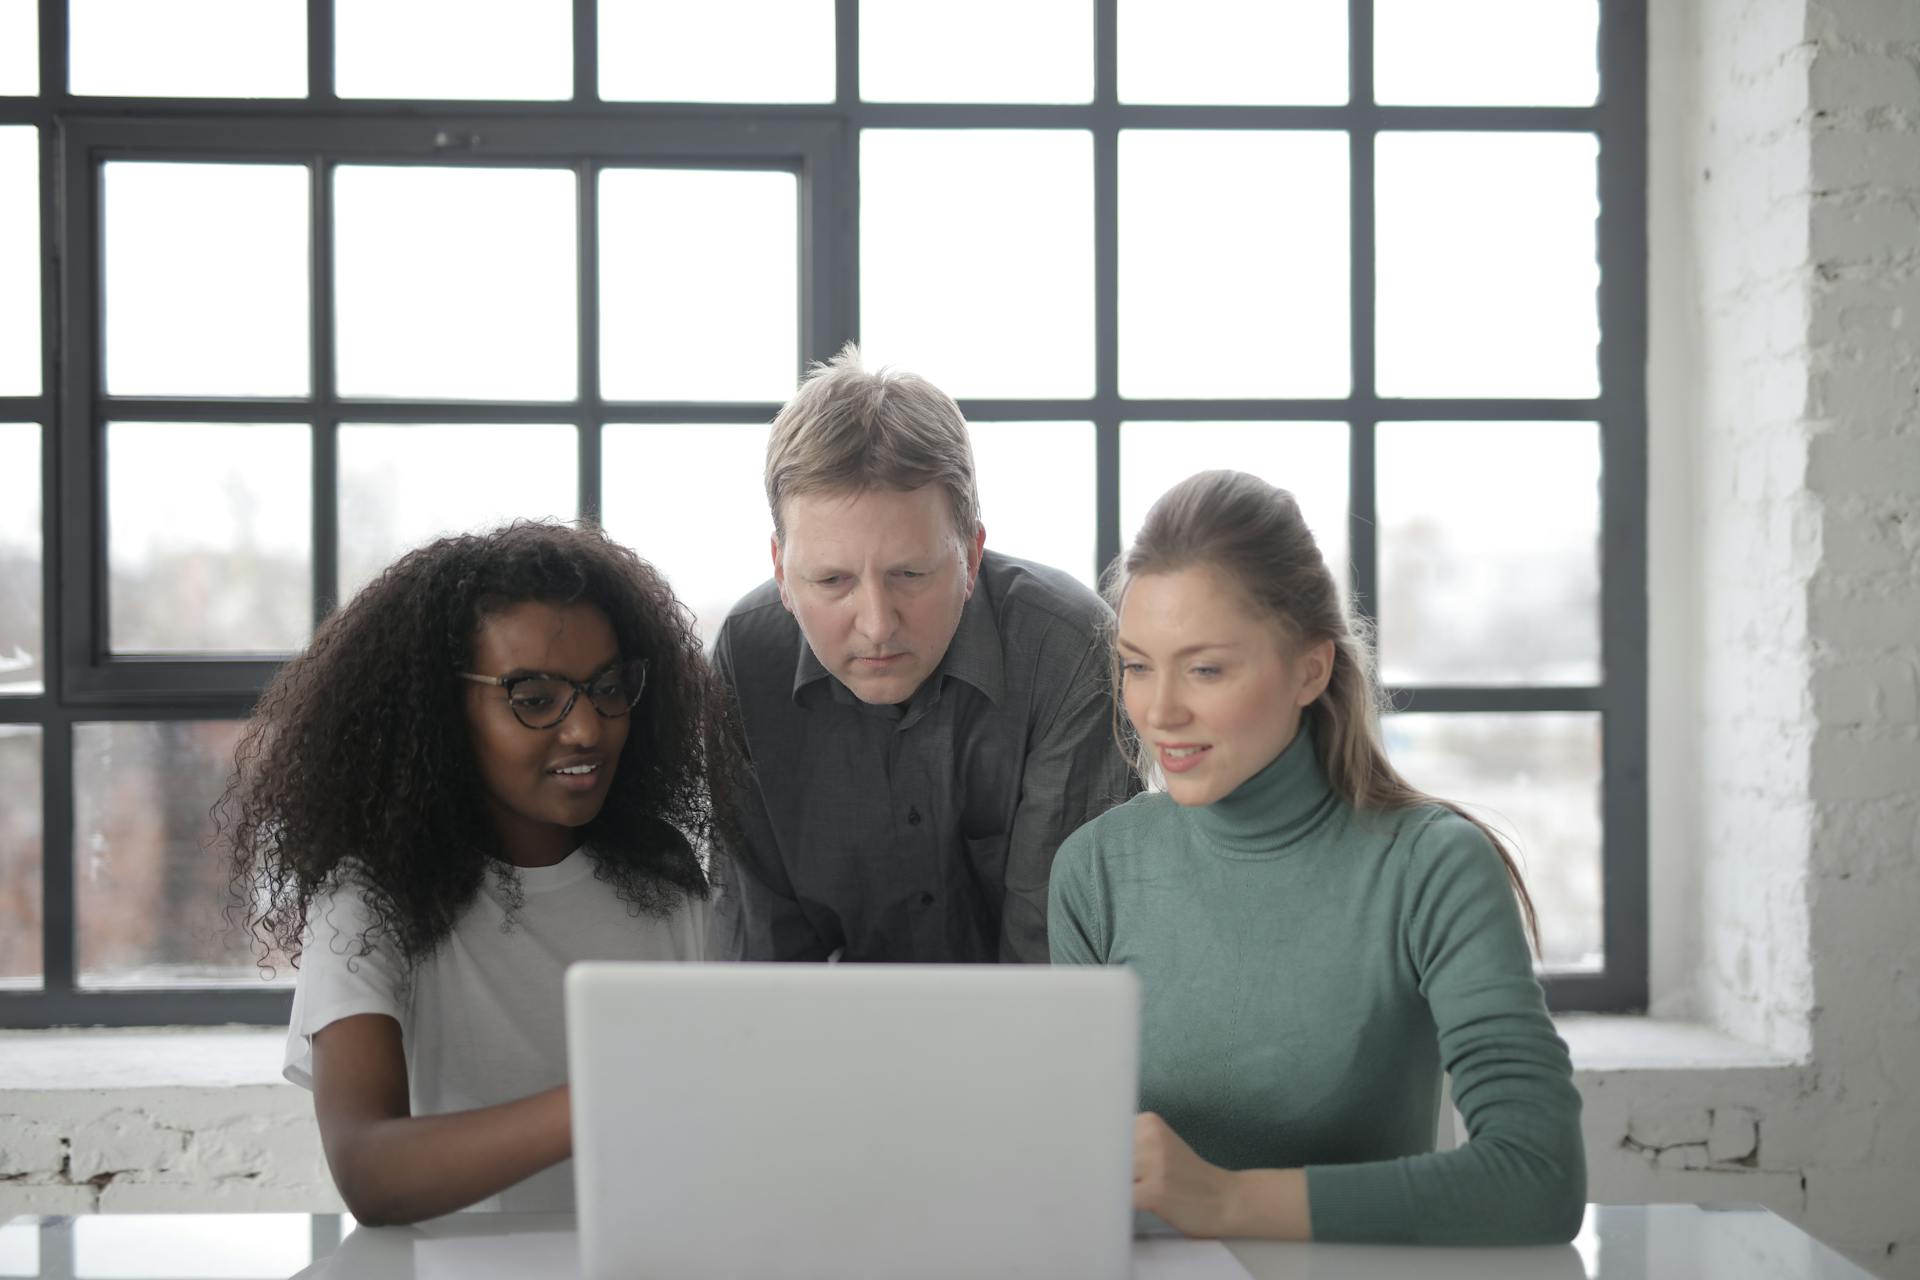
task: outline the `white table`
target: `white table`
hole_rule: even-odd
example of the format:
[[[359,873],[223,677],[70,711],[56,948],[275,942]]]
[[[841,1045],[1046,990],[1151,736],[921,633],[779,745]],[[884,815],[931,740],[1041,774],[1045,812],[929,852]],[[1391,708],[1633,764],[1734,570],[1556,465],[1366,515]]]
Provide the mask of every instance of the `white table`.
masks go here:
[[[215,1280],[498,1280],[571,1275],[578,1255],[571,1216],[462,1214],[413,1228],[357,1228],[341,1239],[339,1218],[298,1215],[103,1215],[74,1218],[15,1218],[0,1225],[0,1276],[68,1280],[83,1276]],[[1575,1244],[1547,1248],[1459,1249],[1231,1241],[1226,1247],[1253,1280],[1871,1280],[1869,1274],[1765,1209],[1668,1206],[1591,1206]]]

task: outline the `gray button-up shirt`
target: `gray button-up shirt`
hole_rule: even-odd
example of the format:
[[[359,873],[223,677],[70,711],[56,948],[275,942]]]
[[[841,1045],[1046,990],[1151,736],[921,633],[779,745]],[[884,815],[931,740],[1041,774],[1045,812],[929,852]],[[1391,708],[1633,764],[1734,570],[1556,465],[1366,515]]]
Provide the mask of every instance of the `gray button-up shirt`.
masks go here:
[[[1046,903],[1051,861],[1063,837],[1131,793],[1131,775],[1113,737],[1104,604],[1080,582],[1057,570],[988,552],[944,660],[903,706],[864,704],[820,664],[770,581],[748,595],[729,613],[716,643],[715,663],[737,698],[753,777],[743,799],[743,845],[716,859],[715,945],[721,955],[750,960],[821,960],[841,948],[844,960],[887,962],[1047,962]]]

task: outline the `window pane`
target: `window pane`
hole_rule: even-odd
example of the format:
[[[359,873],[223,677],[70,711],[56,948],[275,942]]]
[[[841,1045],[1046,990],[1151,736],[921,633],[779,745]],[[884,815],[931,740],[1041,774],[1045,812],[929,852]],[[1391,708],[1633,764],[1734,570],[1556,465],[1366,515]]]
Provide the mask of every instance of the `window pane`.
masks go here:
[[[867,130],[862,137],[861,212],[861,321],[863,349],[871,367],[893,362],[924,376],[954,397],[1086,397],[1094,392],[1092,137],[1083,131]]]
[[[0,126],[0,395],[35,396],[41,393],[41,263],[39,155],[38,128],[31,126]]]
[[[578,388],[575,176],[568,170],[342,166],[335,172],[337,342],[340,395],[365,397],[524,400],[571,400]]]
[[[1350,391],[1348,142],[1344,134],[1127,130],[1121,134],[1119,163],[1120,389],[1129,397],[1343,397]]]
[[[109,394],[128,396],[304,396],[310,389],[309,304],[310,180],[305,166],[110,162],[102,167],[106,387]]]
[[[600,176],[601,380],[605,397],[620,400],[690,400],[781,401],[792,393],[800,372],[798,188],[791,172],[612,168]]]
[[[1123,102],[1183,104],[1344,104],[1348,99],[1348,15],[1345,0],[1294,0],[1281,4],[1266,0],[1118,0],[1118,91]]]
[[[1383,722],[1389,754],[1397,768],[1417,787],[1438,797],[1465,804],[1517,846],[1523,875],[1538,912],[1544,969],[1593,971],[1602,968],[1603,913],[1601,785],[1602,723],[1598,713],[1391,714]]]
[[[290,652],[305,644],[312,624],[310,429],[302,424],[199,424],[110,423],[107,428],[107,485],[110,634],[114,652]]]
[[[1382,133],[1377,139],[1377,358],[1380,395],[1414,397],[1590,397],[1598,394],[1597,138],[1588,134],[1449,134]]]
[[[342,98],[563,100],[573,95],[571,0],[336,0],[336,95]]]
[[[1375,99],[1382,104],[1548,106],[1593,105],[1598,93],[1598,0],[1454,0],[1444,5],[1428,0],[1374,0]]]
[[[403,426],[349,424],[339,430],[340,600],[345,601],[404,552],[444,535],[485,530],[517,518],[572,520],[578,509],[578,431],[570,424],[409,425]]]
[[[259,983],[256,954],[247,939],[227,927],[228,877],[224,859],[207,845],[212,832],[209,811],[226,786],[243,723],[232,721],[173,721],[156,723],[82,723],[74,725],[75,871],[79,980],[83,987]],[[289,984],[293,973],[281,962],[277,977]]]
[[[628,546],[664,573],[679,599],[695,613],[703,640],[710,646],[728,610],[741,596],[771,576],[771,521],[761,480],[769,431],[767,424],[634,424],[603,427],[603,525],[611,538]],[[709,531],[691,537],[688,530]]]
[[[1347,424],[1334,422],[1235,422],[1141,423],[1122,423],[1120,498],[1122,553],[1130,546],[1153,503],[1178,482],[1207,469],[1243,470],[1293,494],[1328,566],[1343,592],[1351,588],[1348,535],[1350,433]]]
[[[0,792],[7,800],[0,808],[0,990],[40,987],[42,976],[42,855],[43,847],[42,786],[42,732],[38,725],[0,725]]]
[[[1093,424],[1085,422],[974,422],[970,426],[987,546],[994,551],[1062,569],[1091,587],[1096,584],[1096,533],[1095,438]]]
[[[168,1214],[91,1215],[73,1220],[74,1275],[85,1280],[256,1280],[260,1277],[289,1275],[312,1262],[313,1233],[312,1218],[304,1214],[237,1213],[233,1214]]]
[[[38,57],[37,0],[0,0],[0,96],[31,96],[38,93]]]
[[[0,423],[0,695],[37,694],[43,689],[43,572],[41,428],[36,424]]]
[[[78,95],[185,97],[296,98],[307,95],[306,8],[303,0],[70,0],[70,88]]]
[[[1378,427],[1377,484],[1380,531],[1380,651],[1383,676],[1392,684],[1590,684],[1600,679],[1599,612],[1600,459],[1598,426],[1591,423],[1394,423]]]
[[[677,0],[598,0],[599,95],[603,100],[715,102],[831,102],[836,96],[835,14],[832,0],[702,0],[696,5]]]
[[[866,101],[1083,103],[1091,101],[1093,90],[1092,3],[1079,0],[860,0],[860,96]]]

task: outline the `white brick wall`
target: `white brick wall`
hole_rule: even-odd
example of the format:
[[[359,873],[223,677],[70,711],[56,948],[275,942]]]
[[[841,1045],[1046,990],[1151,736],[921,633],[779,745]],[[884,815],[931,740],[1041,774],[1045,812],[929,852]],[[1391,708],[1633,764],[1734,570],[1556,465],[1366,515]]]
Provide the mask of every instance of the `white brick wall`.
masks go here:
[[[1806,694],[1812,671],[1804,584],[1818,556],[1815,512],[1804,490],[1809,299],[1808,64],[1796,3],[1701,0],[1697,9],[1696,112],[1672,124],[1687,132],[1684,181],[1688,242],[1698,269],[1692,315],[1702,352],[1687,389],[1700,461],[1691,497],[1698,509],[1693,549],[1702,647],[1695,660],[1700,697],[1693,737],[1701,771],[1698,804],[1701,900],[1707,920],[1694,990],[1699,1012],[1733,1034],[1797,1055],[1806,1054],[1812,985],[1803,886],[1809,830]]]
[[[1808,1171],[1808,1220],[1890,1275],[1920,1276],[1920,946],[1920,721],[1915,705],[1920,661],[1920,4],[1912,0],[1812,0],[1807,9],[1812,58],[1810,393],[1806,412],[1813,428],[1807,486],[1820,510],[1821,560],[1807,588],[1815,681],[1810,699],[1812,828],[1809,899],[1816,958],[1813,1040],[1825,1126],[1866,1136],[1858,1160],[1844,1165],[1822,1156]]]
[[[1752,1171],[1720,1167],[1698,1183],[1701,1199],[1736,1199],[1743,1185],[1881,1275],[1920,1277],[1920,855],[1920,0],[1655,0],[1652,170],[1652,430],[1654,887],[1670,896],[1656,911],[1655,1007],[1692,1013],[1805,1064],[1796,1071],[1720,1077],[1693,1099],[1705,1077],[1628,1080],[1626,1107],[1587,1117],[1597,1193],[1608,1199],[1659,1199],[1673,1165],[1715,1164],[1714,1125],[1756,1126]],[[1654,1153],[1646,1171],[1622,1160]]]
[[[282,1032],[209,1028],[177,1031],[12,1032],[0,1034],[0,1218],[12,1213],[340,1211],[318,1142],[310,1094],[279,1081]]]

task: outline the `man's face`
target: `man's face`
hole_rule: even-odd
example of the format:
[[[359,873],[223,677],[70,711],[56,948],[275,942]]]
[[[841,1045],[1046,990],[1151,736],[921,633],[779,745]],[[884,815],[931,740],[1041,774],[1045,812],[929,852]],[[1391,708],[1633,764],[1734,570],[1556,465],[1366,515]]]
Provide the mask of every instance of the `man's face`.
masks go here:
[[[935,484],[908,491],[875,490],[807,494],[785,499],[785,538],[772,543],[774,573],[785,605],[794,616],[820,664],[865,703],[904,703],[940,663],[955,634],[963,607],[973,588],[984,544],[983,529],[968,543],[957,534],[945,492]]]

